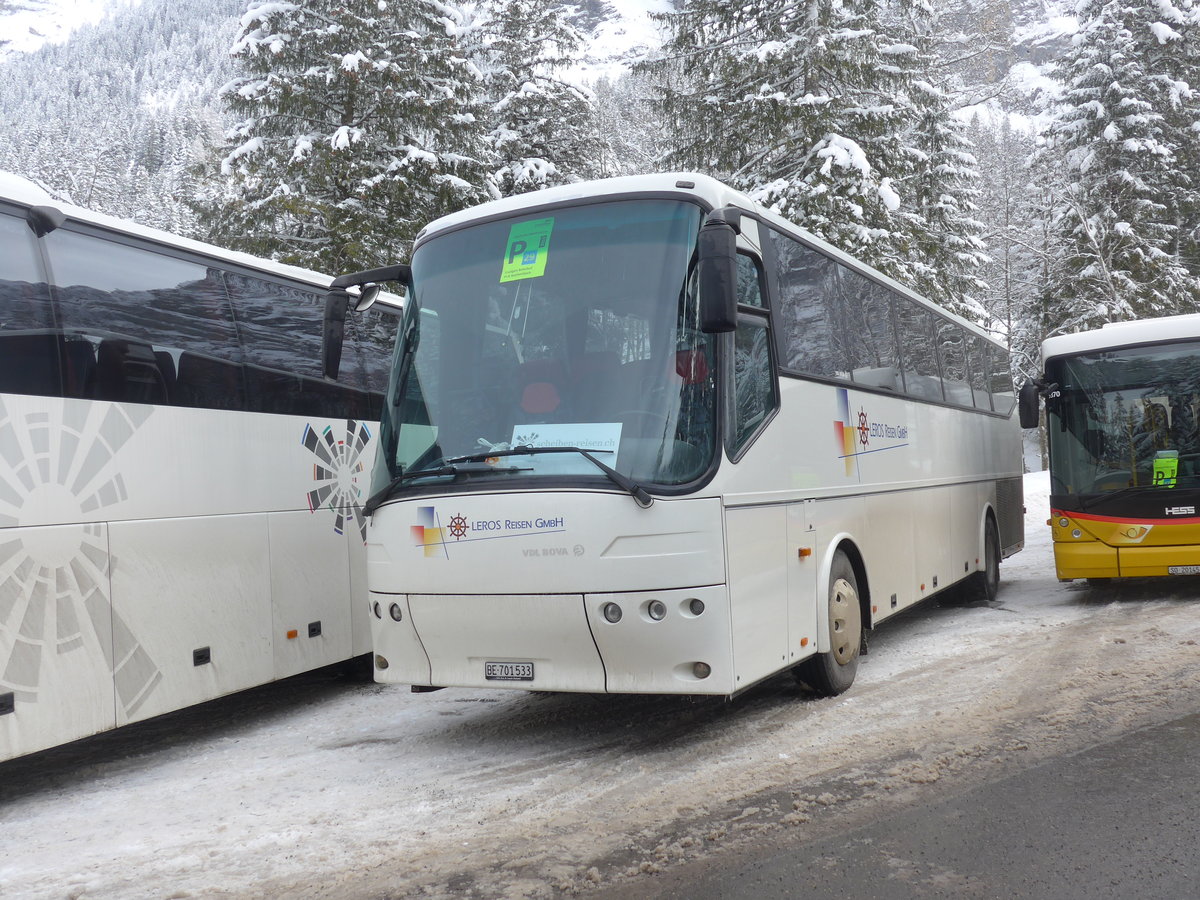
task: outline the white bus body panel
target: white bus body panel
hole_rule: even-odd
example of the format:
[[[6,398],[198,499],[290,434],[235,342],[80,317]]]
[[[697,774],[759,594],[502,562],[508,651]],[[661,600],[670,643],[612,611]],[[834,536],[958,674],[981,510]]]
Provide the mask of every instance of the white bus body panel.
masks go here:
[[[363,496],[375,439],[351,453],[347,421],[14,395],[0,397],[0,693],[13,692],[15,710],[0,716],[0,759],[10,758],[366,652],[370,650],[362,532],[347,507],[309,509],[308,491],[323,485],[337,484],[333,497]],[[328,460],[305,443],[306,427],[318,432],[324,445],[340,449]],[[209,662],[197,665],[193,652],[209,648]]]
[[[725,494],[738,687],[800,661],[814,650],[829,651],[826,597],[834,553],[843,546],[866,561],[861,594],[871,597],[866,621],[873,624],[984,568],[984,527],[989,510],[996,514],[997,473],[1019,460],[1019,433],[1013,420],[796,379],[782,378],[780,412],[733,467],[726,461],[710,488]],[[1015,469],[1004,477],[1020,479]]]
[[[612,492],[550,491],[538,494],[508,493],[461,495],[391,503],[376,511],[368,536],[369,574],[380,615],[372,618],[376,652],[388,665],[377,669],[377,680],[409,684],[523,687],[536,690],[730,693],[732,682],[729,610],[726,593],[722,512],[718,499],[659,499],[648,509],[639,508],[630,496]],[[535,677],[531,683],[496,682],[485,679],[484,662],[533,661]],[[651,619],[646,609],[653,598],[664,602],[668,613],[661,622]],[[620,622],[606,622],[601,609],[610,601],[622,607]],[[703,681],[693,674],[696,662],[708,663],[713,674]],[[691,614],[690,600],[704,601],[704,613]],[[390,612],[393,603],[403,611],[398,623]],[[471,622],[470,636],[464,635],[463,622]]]
[[[725,566],[720,503],[715,499],[658,499],[649,509],[641,509],[628,494],[564,490],[523,493],[458,494],[386,504],[375,512],[368,533],[368,575],[373,591],[385,594],[544,594],[651,590],[723,583]]]

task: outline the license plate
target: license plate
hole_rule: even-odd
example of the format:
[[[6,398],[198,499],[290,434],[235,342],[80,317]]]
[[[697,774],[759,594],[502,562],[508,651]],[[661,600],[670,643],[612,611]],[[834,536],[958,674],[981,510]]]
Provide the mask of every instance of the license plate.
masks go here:
[[[1185,566],[1172,566],[1168,568],[1168,573],[1172,575],[1200,575],[1200,566],[1194,565],[1189,565]]]
[[[499,681],[532,681],[534,677],[534,664],[530,662],[506,662],[486,661],[485,666],[485,679]]]

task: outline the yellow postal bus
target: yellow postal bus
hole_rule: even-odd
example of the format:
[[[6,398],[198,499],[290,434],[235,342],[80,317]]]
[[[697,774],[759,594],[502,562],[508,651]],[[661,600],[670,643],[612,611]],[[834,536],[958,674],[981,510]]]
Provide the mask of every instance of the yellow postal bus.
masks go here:
[[[1051,508],[1056,570],[1060,579],[1200,574],[1200,431],[1196,425],[1200,402],[1200,314],[1111,324],[1097,330],[1048,338],[1042,345],[1043,377],[1021,389],[1022,426],[1036,427],[1039,392],[1045,399],[1050,458]]]

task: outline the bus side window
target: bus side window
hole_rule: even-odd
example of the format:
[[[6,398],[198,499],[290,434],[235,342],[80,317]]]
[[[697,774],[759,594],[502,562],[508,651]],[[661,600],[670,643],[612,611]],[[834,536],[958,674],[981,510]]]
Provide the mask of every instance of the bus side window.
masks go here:
[[[777,231],[763,229],[770,237],[776,256],[775,273],[779,296],[775,298],[778,312],[776,327],[781,329],[781,367],[788,371],[822,377],[845,377],[844,355],[839,340],[840,329],[835,319],[834,295],[838,268],[834,262],[816,251]]]
[[[856,383],[898,392],[902,391],[902,385],[892,313],[891,291],[860,274],[843,268],[842,278],[844,315],[843,322],[847,361],[851,379]]]
[[[973,405],[971,390],[968,379],[965,340],[965,332],[957,324],[938,317],[936,323],[938,353],[941,361],[944,394],[946,401],[969,407]]]
[[[71,395],[83,398],[227,409],[244,409],[240,348],[221,274],[199,262],[178,258],[149,249],[62,228],[44,237],[56,291],[60,321],[68,340],[77,335],[76,351],[86,342],[105,352],[102,360],[98,354],[92,376]],[[203,371],[188,362],[198,354],[205,358]],[[222,377],[213,377],[217,368],[223,369]]]
[[[993,409],[1007,416],[1011,414],[1016,398],[1011,373],[1009,356],[998,348],[988,344],[989,373],[988,386],[992,396]]]
[[[974,334],[968,334],[967,339],[969,355],[970,379],[976,409],[987,410],[992,410],[991,397],[987,382],[987,375],[990,365],[990,349],[986,341]]]
[[[733,376],[734,398],[728,451],[733,458],[741,453],[766,422],[778,406],[777,381],[772,361],[769,322],[762,293],[762,273],[757,263],[750,256],[738,255],[738,293],[739,307],[738,326],[735,333]]]
[[[935,347],[932,312],[905,297],[897,297],[895,309],[901,349],[905,390],[908,395],[919,399],[943,401],[942,386]]]
[[[0,271],[0,392],[56,396],[61,395],[60,355],[61,337],[55,332],[48,287],[39,262],[34,234],[23,219],[0,213],[0,257],[3,267]]]

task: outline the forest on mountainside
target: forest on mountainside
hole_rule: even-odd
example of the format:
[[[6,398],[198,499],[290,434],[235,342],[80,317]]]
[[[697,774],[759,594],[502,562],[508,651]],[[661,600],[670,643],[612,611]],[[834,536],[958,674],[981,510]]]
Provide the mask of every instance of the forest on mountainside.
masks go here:
[[[214,243],[333,273],[403,259],[419,227],[436,216],[495,197],[596,177],[684,169],[713,174],[1011,343],[1016,374],[1032,372],[1041,338],[1110,322],[1200,309],[1200,8],[1189,0],[1084,0],[1068,11],[1038,0],[832,0],[660,1],[653,16],[662,40],[626,47],[609,77],[579,78],[579,63],[592,57],[598,32],[622,23],[622,12],[605,0],[570,6],[541,0],[482,0],[469,4],[413,0],[194,0],[142,0],[35,52],[0,55],[0,169],[26,176],[66,201]],[[33,0],[2,0],[4,12]]]

